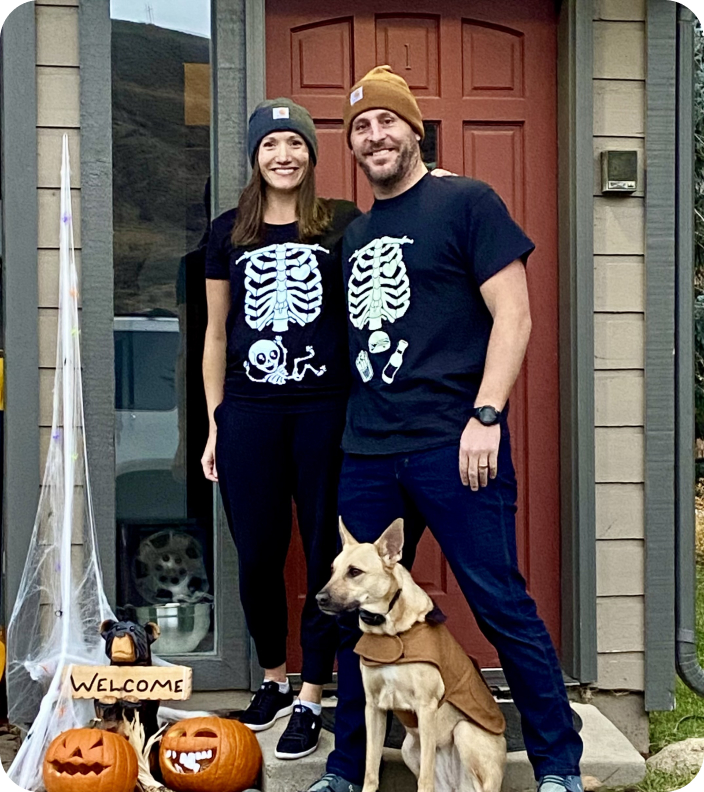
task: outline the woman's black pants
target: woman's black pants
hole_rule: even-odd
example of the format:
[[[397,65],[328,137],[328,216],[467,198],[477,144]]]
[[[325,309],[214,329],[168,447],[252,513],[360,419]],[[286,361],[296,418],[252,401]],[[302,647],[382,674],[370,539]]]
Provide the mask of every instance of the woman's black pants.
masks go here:
[[[307,564],[307,593],[301,620],[301,642],[303,657],[302,681],[321,685],[331,678],[338,636],[336,619],[323,614],[316,605],[315,594],[329,581],[331,564],[336,554],[338,512],[337,492],[342,456],[340,444],[345,418],[345,401],[341,399],[317,400],[294,410],[274,409],[226,398],[216,410],[215,418],[217,425],[216,462],[219,484],[229,525],[238,551],[240,596],[248,628],[255,645],[260,665],[265,668],[276,668],[285,662],[288,616],[284,568],[291,537],[293,499]]]

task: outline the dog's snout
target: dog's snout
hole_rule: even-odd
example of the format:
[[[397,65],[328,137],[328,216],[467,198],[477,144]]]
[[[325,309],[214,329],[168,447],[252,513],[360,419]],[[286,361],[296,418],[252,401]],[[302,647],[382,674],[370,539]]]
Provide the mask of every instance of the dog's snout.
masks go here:
[[[322,589],[316,596],[316,600],[319,607],[324,607],[329,605],[331,601],[330,595],[326,589]]]

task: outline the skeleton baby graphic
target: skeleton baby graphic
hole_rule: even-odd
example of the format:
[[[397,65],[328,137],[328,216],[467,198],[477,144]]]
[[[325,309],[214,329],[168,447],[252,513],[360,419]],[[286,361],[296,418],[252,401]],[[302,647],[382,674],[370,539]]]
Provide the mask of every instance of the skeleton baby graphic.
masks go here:
[[[402,245],[413,244],[413,240],[405,236],[401,238],[384,236],[373,240],[358,250],[351,256],[352,270],[348,285],[348,303],[350,319],[353,326],[361,330],[366,324],[372,332],[380,329],[384,320],[392,323],[405,314],[410,304],[410,285],[402,252]]]
[[[282,345],[282,336],[276,336],[274,340],[258,340],[250,348],[248,354],[249,360],[244,362],[244,367],[248,377],[252,382],[268,383],[281,386],[290,380],[300,382],[308,370],[317,376],[321,376],[326,370],[325,364],[316,369],[312,364],[304,362],[314,358],[315,352],[312,346],[306,346],[307,355],[294,359],[293,370],[289,373],[287,369],[287,360],[288,350]],[[252,373],[252,365],[256,370]],[[300,363],[305,363],[301,369]]]
[[[303,326],[317,318],[321,310],[323,294],[322,283],[316,252],[330,253],[322,246],[294,243],[270,245],[244,254],[237,260],[237,264],[246,260],[245,275],[245,317],[248,325],[253,329],[260,331],[270,324],[274,332],[285,332],[291,322]]]

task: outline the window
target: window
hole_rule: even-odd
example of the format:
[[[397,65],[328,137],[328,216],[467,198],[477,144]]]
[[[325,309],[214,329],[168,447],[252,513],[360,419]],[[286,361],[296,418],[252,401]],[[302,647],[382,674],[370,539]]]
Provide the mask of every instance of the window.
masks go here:
[[[163,655],[213,651],[213,604],[213,491],[201,472],[200,459],[207,438],[208,422],[200,369],[206,320],[204,260],[210,214],[210,7],[209,0],[112,0],[112,53],[115,400],[117,551],[118,603],[124,615],[141,622],[158,621],[162,631],[156,651]]]

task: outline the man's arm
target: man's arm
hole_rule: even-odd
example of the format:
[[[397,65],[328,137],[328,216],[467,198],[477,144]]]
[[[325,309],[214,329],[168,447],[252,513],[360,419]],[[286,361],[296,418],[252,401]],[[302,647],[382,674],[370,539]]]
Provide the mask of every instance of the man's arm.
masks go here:
[[[483,377],[474,407],[489,405],[499,410],[503,409],[520,370],[531,330],[531,322],[525,268],[521,261],[516,260],[483,283],[479,290],[494,320],[489,342]],[[495,478],[497,474],[497,463],[500,438],[500,425],[485,427],[476,418],[471,418],[461,435],[459,461],[460,474],[463,484],[475,490],[487,485],[489,477]]]

